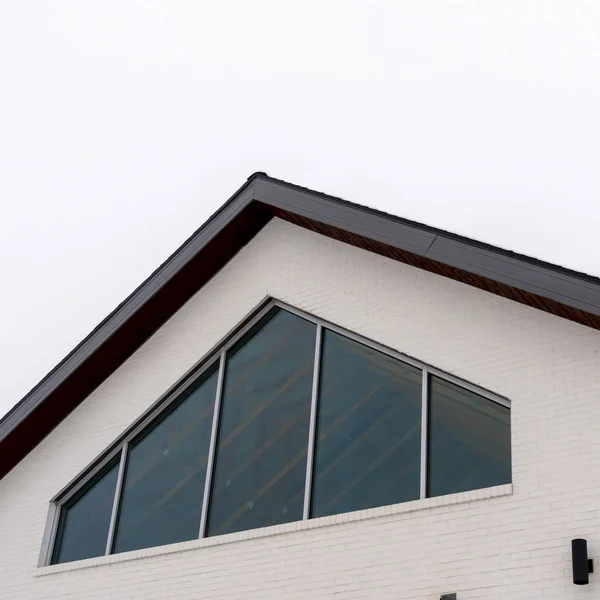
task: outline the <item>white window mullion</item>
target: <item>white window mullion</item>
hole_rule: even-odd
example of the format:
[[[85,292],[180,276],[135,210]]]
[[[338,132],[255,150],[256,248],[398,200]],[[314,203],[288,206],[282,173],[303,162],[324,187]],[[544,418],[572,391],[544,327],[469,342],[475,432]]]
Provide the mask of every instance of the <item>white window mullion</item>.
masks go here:
[[[314,357],[310,420],[308,443],[304,502],[303,515],[303,520],[307,520],[310,516],[310,507],[312,492],[315,447],[316,441],[316,433],[317,407],[319,387],[319,380],[321,361],[322,335],[323,327],[318,322],[316,330],[315,353]]]
[[[420,465],[420,498],[423,499],[427,497],[427,483],[428,475],[427,471],[428,463],[428,423],[429,401],[429,372],[425,367],[422,372],[422,395],[421,418],[421,434]]]
[[[129,443],[125,442],[122,447],[121,452],[119,468],[117,479],[109,528],[105,553],[105,555],[111,554],[113,550],[114,539],[116,531],[117,520],[125,474]]]
[[[204,491],[202,503],[200,529],[199,530],[199,538],[205,537],[212,480],[214,465],[220,413],[223,391],[226,362],[226,350],[222,350],[219,362],[219,369],[215,399],[209,451],[207,462]]]

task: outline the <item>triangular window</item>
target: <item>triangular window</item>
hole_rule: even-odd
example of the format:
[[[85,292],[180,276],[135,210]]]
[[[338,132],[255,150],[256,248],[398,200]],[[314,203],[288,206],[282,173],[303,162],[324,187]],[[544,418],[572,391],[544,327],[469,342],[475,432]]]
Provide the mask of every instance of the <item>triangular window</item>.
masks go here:
[[[143,417],[88,475],[80,479],[55,502],[60,512],[51,541],[50,563],[59,563],[229,533],[503,484],[511,481],[510,414],[508,401],[296,310],[273,302],[208,360],[152,413]]]

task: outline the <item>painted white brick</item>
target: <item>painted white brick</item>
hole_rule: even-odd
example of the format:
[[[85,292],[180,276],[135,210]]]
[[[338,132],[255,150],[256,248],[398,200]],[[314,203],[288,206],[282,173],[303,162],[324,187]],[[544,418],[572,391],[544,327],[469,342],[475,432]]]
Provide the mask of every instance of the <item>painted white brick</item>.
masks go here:
[[[98,598],[152,600],[357,598],[437,600],[442,592],[457,592],[459,599],[511,600],[596,598],[600,592],[599,563],[588,587],[576,587],[570,581],[570,538],[587,537],[592,558],[600,559],[600,418],[597,411],[600,394],[600,332],[432,274],[352,247],[275,219],[0,483],[0,598],[25,600]],[[49,500],[200,359],[267,295],[275,297],[512,399],[513,485],[299,523],[40,569],[37,564]]]

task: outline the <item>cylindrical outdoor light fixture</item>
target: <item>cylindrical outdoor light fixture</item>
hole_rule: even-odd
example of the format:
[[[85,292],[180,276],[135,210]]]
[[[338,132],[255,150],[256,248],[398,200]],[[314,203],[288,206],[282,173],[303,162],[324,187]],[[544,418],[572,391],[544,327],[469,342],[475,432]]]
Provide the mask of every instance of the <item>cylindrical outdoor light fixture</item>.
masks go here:
[[[571,540],[572,554],[573,583],[577,585],[585,585],[589,583],[589,573],[593,572],[593,564],[591,559],[588,559],[587,544],[587,540],[579,538]]]

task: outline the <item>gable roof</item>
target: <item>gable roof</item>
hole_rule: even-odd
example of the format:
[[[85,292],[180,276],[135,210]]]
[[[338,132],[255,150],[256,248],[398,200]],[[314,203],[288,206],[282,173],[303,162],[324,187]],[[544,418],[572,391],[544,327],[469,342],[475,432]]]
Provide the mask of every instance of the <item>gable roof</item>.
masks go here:
[[[261,172],[252,174],[243,186],[15,406],[0,421],[0,479],[8,472],[195,293],[275,216],[324,235],[382,255],[456,280],[600,330],[600,278],[595,277],[512,252],[269,177]]]

